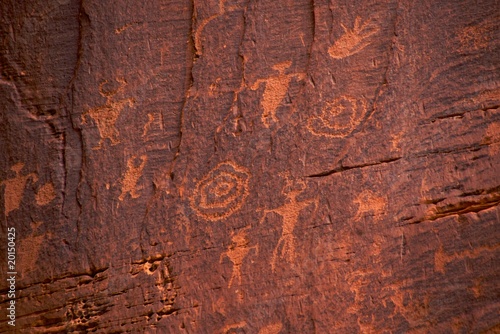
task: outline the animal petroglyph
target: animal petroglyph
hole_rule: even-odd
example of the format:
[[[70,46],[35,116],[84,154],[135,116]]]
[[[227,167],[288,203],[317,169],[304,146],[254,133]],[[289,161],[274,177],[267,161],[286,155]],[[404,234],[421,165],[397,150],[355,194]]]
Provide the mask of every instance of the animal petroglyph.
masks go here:
[[[246,228],[236,234],[232,233],[232,244],[228,248],[228,249],[225,253],[221,254],[220,261],[222,264],[222,260],[226,257],[233,263],[233,269],[231,277],[228,284],[228,287],[231,287],[234,281],[234,279],[238,279],[238,284],[241,285],[241,268],[244,259],[253,248],[257,255],[258,251],[258,244],[250,247],[248,246],[249,242],[246,235]]]
[[[323,108],[319,116],[312,116],[308,121],[307,127],[310,132],[315,135],[336,138],[334,137],[341,138],[347,136],[361,123],[367,111],[366,103],[364,99],[359,99],[349,96],[342,96],[328,103],[327,103],[325,108]]]
[[[220,163],[198,182],[194,190],[193,196],[190,199],[191,206],[198,215],[211,221],[216,221],[226,218],[241,208],[248,194],[249,182],[250,175],[248,170],[232,162],[227,161]]]
[[[378,217],[386,212],[386,200],[382,197],[378,196],[374,193],[368,190],[363,190],[357,197],[354,201],[354,203],[358,204],[358,209],[356,215],[353,217],[353,221],[357,221],[361,219],[366,213],[372,213],[374,217]]]
[[[328,49],[328,52],[331,57],[335,59],[341,59],[352,55],[360,51],[371,43],[366,39],[379,31],[379,27],[375,26],[370,22],[361,23],[361,18],[356,16],[353,29],[348,29],[342,23],[341,25],[345,33]]]
[[[134,162],[138,158],[135,156],[129,158],[127,162],[127,171],[122,182],[122,189],[119,198],[122,202],[128,192],[130,196],[135,199],[141,195],[137,193],[137,185],[138,179],[142,176],[142,172],[145,166],[147,160],[147,156],[143,155],[140,157],[141,163],[137,167]]]
[[[30,177],[34,182],[38,182],[38,178],[36,174],[32,173],[22,176],[20,172],[24,166],[24,163],[18,163],[10,168],[17,174],[14,178],[2,181],[0,184],[5,185],[4,195],[5,203],[5,215],[8,216],[10,212],[15,210],[19,208],[27,181]]]
[[[98,107],[87,110],[81,115],[82,124],[87,124],[87,116],[89,116],[93,119],[97,126],[100,134],[100,138],[98,146],[94,147],[94,149],[101,149],[105,139],[109,139],[111,141],[111,145],[115,145],[119,143],[118,137],[119,133],[115,125],[119,115],[127,105],[131,108],[134,104],[134,99],[130,98],[117,100],[114,97],[117,93],[122,91],[126,84],[125,80],[117,79],[120,84],[118,89],[110,91],[106,91],[104,87],[109,81],[105,81],[99,85],[99,91],[101,95],[106,98],[106,103]]]
[[[285,62],[279,63],[273,66],[274,70],[278,71],[278,75],[272,76],[265,79],[258,79],[251,87],[252,91],[258,89],[261,83],[265,83],[265,88],[261,104],[264,111],[261,117],[263,123],[268,129],[271,121],[278,122],[278,118],[276,116],[276,111],[286,94],[291,80],[293,78],[303,79],[305,74],[301,73],[285,74],[285,70],[291,66],[291,61],[287,61]]]
[[[298,221],[300,213],[305,208],[314,203],[316,208],[318,207],[318,199],[310,199],[298,202],[297,198],[306,188],[304,181],[293,182],[287,179],[283,194],[287,196],[285,204],[278,208],[272,209],[265,209],[262,221],[268,213],[275,213],[281,216],[283,221],[282,234],[275,248],[271,261],[271,267],[273,272],[274,272],[278,255],[285,258],[289,263],[293,263],[295,258],[295,239],[293,232]],[[281,253],[279,251],[281,245]]]

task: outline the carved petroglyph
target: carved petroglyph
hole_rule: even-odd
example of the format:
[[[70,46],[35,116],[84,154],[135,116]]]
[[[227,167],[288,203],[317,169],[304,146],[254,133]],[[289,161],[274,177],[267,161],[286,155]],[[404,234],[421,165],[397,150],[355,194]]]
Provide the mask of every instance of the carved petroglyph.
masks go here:
[[[19,208],[27,181],[30,177],[34,182],[38,182],[38,178],[36,174],[32,173],[22,176],[20,172],[24,166],[24,163],[18,163],[10,168],[17,174],[14,178],[2,181],[0,185],[5,185],[4,195],[5,203],[5,215],[8,216],[10,212],[15,210]]]
[[[341,138],[347,136],[359,126],[367,112],[367,107],[364,99],[359,99],[349,96],[342,96],[326,104],[326,107],[322,110],[320,115],[311,117],[308,121],[307,127],[310,132],[317,136],[322,136],[334,138]]]
[[[159,113],[148,113],[148,120],[143,129],[143,133],[142,135],[143,137],[149,134],[150,131],[153,131],[153,133],[159,131],[163,131],[163,118],[161,112],[157,112]]]
[[[244,321],[239,322],[234,324],[227,325],[222,329],[222,333],[224,334],[228,334],[245,333],[244,329],[247,325],[248,324]]]
[[[232,233],[232,244],[229,246],[227,251],[221,255],[220,260],[220,264],[226,256],[233,264],[233,269],[231,277],[228,284],[228,287],[231,287],[235,279],[237,280],[239,285],[241,285],[241,268],[244,259],[253,248],[258,255],[258,245],[248,246],[249,242],[246,235],[247,227],[236,234]]]
[[[49,182],[43,185],[36,194],[35,197],[36,201],[38,205],[43,206],[49,204],[56,196],[56,195],[53,184]]]
[[[99,86],[100,95],[106,98],[106,103],[98,107],[90,109],[84,112],[81,117],[82,124],[87,124],[87,116],[89,116],[93,119],[97,126],[100,134],[100,138],[98,146],[94,147],[94,149],[101,149],[105,139],[109,139],[111,141],[111,145],[115,145],[120,142],[118,139],[119,133],[116,128],[115,124],[120,114],[126,106],[132,107],[135,101],[131,98],[123,99],[115,99],[115,95],[123,90],[126,84],[126,81],[122,79],[115,80],[120,84],[119,88],[115,90],[107,90],[103,87],[109,82],[107,81],[102,82]]]
[[[446,265],[454,261],[457,261],[469,259],[473,259],[479,257],[484,253],[488,254],[492,254],[500,248],[500,244],[499,243],[489,246],[479,246],[473,249],[466,249],[460,252],[454,252],[450,255],[446,253],[442,245],[436,251],[434,257],[434,268],[436,272],[445,273]]]
[[[345,33],[337,40],[334,43],[328,50],[330,56],[335,59],[341,59],[350,56],[359,52],[371,43],[366,39],[379,31],[379,27],[374,25],[369,21],[361,24],[361,17],[356,17],[353,29],[348,29],[342,23],[341,25]]]
[[[276,322],[278,323],[271,324],[264,327],[259,330],[258,334],[277,334],[281,331],[283,326],[281,322]]]
[[[352,219],[354,221],[358,221],[364,217],[367,213],[371,213],[376,219],[386,212],[387,203],[385,199],[368,190],[363,190],[357,197],[353,202],[358,204],[358,209],[355,215]]]
[[[283,193],[287,198],[285,204],[278,208],[274,209],[263,209],[264,215],[261,221],[264,220],[268,213],[275,213],[281,216],[283,221],[282,232],[274,251],[271,261],[271,267],[273,272],[275,271],[275,267],[279,256],[286,259],[286,262],[293,263],[295,258],[295,239],[293,232],[298,222],[299,216],[301,211],[310,205],[314,203],[316,208],[318,207],[318,199],[310,199],[298,202],[297,198],[306,188],[306,184],[302,181],[293,182],[286,178],[286,184]]]
[[[190,200],[191,208],[200,216],[211,221],[216,221],[226,218],[241,208],[248,194],[249,182],[250,175],[248,170],[232,162],[227,161],[220,163],[199,181]]]
[[[285,70],[291,66],[292,62],[290,61],[284,61],[286,62],[279,63],[273,66],[274,70],[278,71],[278,75],[272,76],[265,79],[258,79],[250,88],[254,90],[258,89],[261,83],[265,83],[265,88],[261,104],[263,109],[263,113],[261,119],[264,124],[268,129],[272,122],[278,122],[278,118],[276,116],[276,111],[286,94],[292,78],[297,78],[302,80],[305,74],[301,73],[285,74]]]
[[[155,279],[154,284],[158,291],[153,293],[151,296],[156,296],[161,302],[160,308],[156,311],[158,315],[171,314],[174,310],[174,304],[177,294],[178,287],[175,282],[175,277],[172,272],[169,262],[165,258],[158,257],[144,261],[138,261],[132,263],[129,273],[134,277],[142,273],[151,276]]]
[[[201,36],[204,29],[210,22],[219,17],[229,12],[233,11],[238,8],[234,6],[226,6],[225,4],[226,0],[220,0],[218,5],[219,9],[219,13],[212,15],[206,19],[202,20],[198,26],[195,32],[194,37],[194,41],[195,51],[198,56],[202,56],[202,40]]]
[[[140,156],[141,163],[136,167],[135,161],[137,158],[137,156],[134,156],[128,159],[127,164],[127,171],[124,176],[122,183],[122,189],[119,198],[122,202],[128,192],[133,199],[140,197],[140,194],[137,193],[137,184],[138,180],[142,175],[143,170],[147,161],[147,156],[145,155]]]

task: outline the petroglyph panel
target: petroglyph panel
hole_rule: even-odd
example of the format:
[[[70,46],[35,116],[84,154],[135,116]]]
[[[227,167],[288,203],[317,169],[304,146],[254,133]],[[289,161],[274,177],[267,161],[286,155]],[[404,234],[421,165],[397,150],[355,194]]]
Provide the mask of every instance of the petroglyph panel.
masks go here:
[[[362,23],[361,18],[357,17],[355,20],[353,29],[348,29],[342,23],[341,25],[345,33],[338,39],[334,43],[328,50],[330,56],[335,59],[341,59],[350,56],[359,52],[371,43],[368,38],[378,32],[380,28],[369,21]]]
[[[98,145],[93,149],[101,149],[105,139],[109,139],[112,145],[116,145],[120,142],[118,138],[119,136],[119,132],[116,128],[115,124],[120,114],[125,108],[126,106],[131,107],[133,106],[135,101],[131,98],[123,99],[116,99],[115,95],[123,90],[126,84],[126,81],[122,79],[117,79],[117,81],[120,85],[118,89],[114,90],[107,90],[104,88],[108,81],[102,82],[99,86],[99,91],[101,95],[107,99],[105,104],[95,108],[89,109],[82,114],[81,118],[82,124],[87,124],[89,115],[97,125],[100,135],[100,139]]]
[[[197,183],[190,201],[192,209],[200,216],[211,221],[217,221],[228,217],[235,212],[240,209],[248,195],[249,182],[250,174],[247,169],[237,165],[233,162],[227,161],[219,164]]]
[[[269,128],[272,123],[278,122],[278,119],[276,115],[276,111],[286,94],[290,83],[293,78],[303,79],[305,75],[301,73],[285,74],[285,70],[291,66],[292,62],[290,60],[277,64],[272,67],[275,71],[278,71],[278,75],[272,76],[265,79],[258,79],[251,87],[252,91],[258,89],[261,83],[265,83],[265,87],[261,103],[263,109],[263,113],[261,119],[264,125]]]
[[[313,135],[335,138],[341,138],[350,134],[359,126],[367,112],[367,107],[365,99],[359,99],[346,95],[335,99],[331,102],[328,102],[321,112],[319,116],[313,116],[308,121],[307,128]]]
[[[38,182],[38,178],[36,174],[30,173],[26,175],[21,175],[21,171],[24,167],[24,163],[18,163],[10,168],[17,174],[14,178],[2,181],[0,184],[5,186],[4,194],[5,206],[5,215],[8,216],[10,212],[15,210],[19,208],[24,192],[25,187],[27,182],[30,177],[34,182]]]

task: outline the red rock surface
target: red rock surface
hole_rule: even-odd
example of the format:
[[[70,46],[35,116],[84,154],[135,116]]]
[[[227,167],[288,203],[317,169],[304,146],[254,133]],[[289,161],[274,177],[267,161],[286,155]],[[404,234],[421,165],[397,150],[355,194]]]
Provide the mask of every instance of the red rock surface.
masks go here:
[[[500,3],[496,0],[474,1],[242,1],[95,1],[53,0],[49,1],[3,1],[0,5],[0,118],[0,196],[3,236],[11,226],[16,228],[16,327],[7,325],[8,286],[2,278],[0,331],[27,333],[357,333],[494,333],[500,331],[500,230]],[[7,257],[7,240],[0,245],[3,259]],[[1,277],[9,270],[2,260]]]

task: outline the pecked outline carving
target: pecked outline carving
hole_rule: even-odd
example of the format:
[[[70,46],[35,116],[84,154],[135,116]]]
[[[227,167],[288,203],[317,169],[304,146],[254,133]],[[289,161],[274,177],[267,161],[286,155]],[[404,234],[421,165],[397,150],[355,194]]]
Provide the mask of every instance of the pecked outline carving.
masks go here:
[[[366,100],[363,98],[358,99],[351,96],[345,95],[337,98],[330,102],[326,103],[319,116],[312,116],[308,121],[307,128],[313,135],[334,138],[340,138],[345,137],[351,133],[360,125],[368,110]],[[345,118],[348,116],[348,122],[342,121],[342,117]]]
[[[246,168],[239,166],[235,163],[230,161],[226,161],[218,164],[198,182],[190,199],[190,206],[199,216],[211,221],[217,221],[228,217],[241,208],[249,192],[249,185],[250,173]]]

